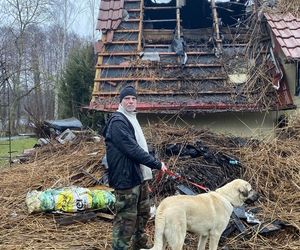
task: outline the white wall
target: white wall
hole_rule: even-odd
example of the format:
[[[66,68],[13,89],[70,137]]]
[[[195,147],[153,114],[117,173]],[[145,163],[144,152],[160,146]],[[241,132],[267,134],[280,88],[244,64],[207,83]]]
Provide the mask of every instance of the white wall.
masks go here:
[[[180,116],[176,115],[160,115],[160,116],[148,114],[139,114],[138,118],[142,125],[147,126],[148,123],[165,122],[169,123],[171,125],[182,125],[186,124],[195,126],[201,128],[208,128],[213,131],[218,133],[227,134],[244,137],[251,137],[258,138],[274,136],[274,132],[273,129],[276,123],[279,114],[276,112],[265,113],[253,112],[246,112],[242,113],[234,112],[229,112],[227,113],[200,114]]]

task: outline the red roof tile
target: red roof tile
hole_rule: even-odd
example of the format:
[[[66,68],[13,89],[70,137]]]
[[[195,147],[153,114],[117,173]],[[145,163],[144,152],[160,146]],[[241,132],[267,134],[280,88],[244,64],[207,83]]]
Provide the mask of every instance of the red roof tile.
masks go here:
[[[124,0],[102,0],[100,6],[99,14],[98,17],[97,28],[98,30],[102,30],[104,33],[109,30],[113,30],[117,29],[122,20],[122,16],[124,4]]]
[[[265,13],[265,16],[274,36],[281,48],[286,57],[290,60],[300,60],[300,19],[295,17],[290,13],[283,15],[275,14],[271,14]]]

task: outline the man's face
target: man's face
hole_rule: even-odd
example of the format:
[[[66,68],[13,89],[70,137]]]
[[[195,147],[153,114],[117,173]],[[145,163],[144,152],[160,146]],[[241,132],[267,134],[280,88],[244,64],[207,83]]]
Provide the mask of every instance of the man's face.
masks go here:
[[[126,96],[122,99],[121,104],[126,111],[128,112],[132,112],[136,110],[137,102],[137,100],[135,96],[129,96],[131,95],[127,96]]]

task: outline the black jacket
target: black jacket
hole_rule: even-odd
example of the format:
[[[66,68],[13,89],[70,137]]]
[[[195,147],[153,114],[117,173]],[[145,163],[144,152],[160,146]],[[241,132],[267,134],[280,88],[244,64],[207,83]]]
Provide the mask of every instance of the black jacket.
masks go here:
[[[119,112],[115,112],[109,120],[104,129],[103,134],[105,138],[108,167],[109,185],[116,189],[129,189],[142,183],[143,179],[142,173],[140,167],[140,163],[153,169],[161,169],[162,163],[141,148],[136,141],[134,129],[132,125],[125,115]]]

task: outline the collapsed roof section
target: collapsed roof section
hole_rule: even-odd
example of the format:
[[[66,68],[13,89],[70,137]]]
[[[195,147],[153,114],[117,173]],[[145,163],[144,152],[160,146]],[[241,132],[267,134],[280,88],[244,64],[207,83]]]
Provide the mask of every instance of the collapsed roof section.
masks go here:
[[[258,26],[256,21],[252,22],[250,16],[258,8],[253,1],[244,0],[219,2],[214,0],[173,0],[158,4],[151,0],[101,0],[97,28],[103,32],[102,40],[97,43],[98,59],[92,100],[89,108],[110,112],[116,110],[118,103],[118,94],[121,87],[128,85],[136,86],[139,96],[139,105],[137,109],[141,112],[158,113],[195,112],[254,111],[262,111],[295,108],[286,83],[282,78],[276,79],[276,68],[270,59],[269,51],[271,42],[266,29],[263,25]]]

